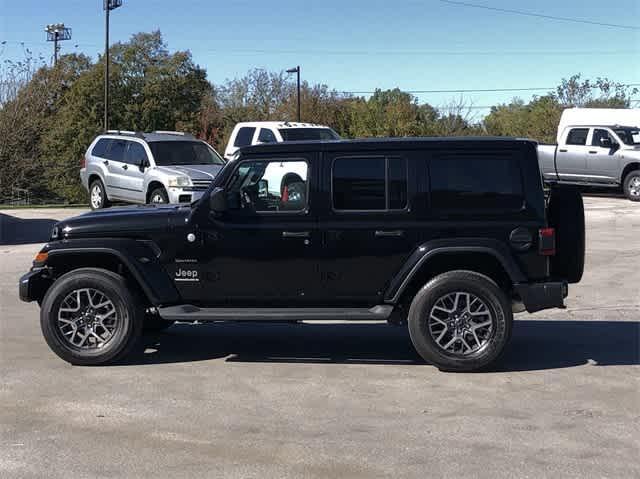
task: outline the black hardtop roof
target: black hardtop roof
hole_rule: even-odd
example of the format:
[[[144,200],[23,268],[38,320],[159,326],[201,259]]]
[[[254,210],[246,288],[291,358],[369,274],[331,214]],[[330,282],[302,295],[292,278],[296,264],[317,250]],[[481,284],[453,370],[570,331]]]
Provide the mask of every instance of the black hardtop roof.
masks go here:
[[[323,151],[363,151],[381,148],[401,150],[413,149],[440,144],[445,144],[451,146],[457,146],[470,147],[474,145],[486,146],[492,144],[499,148],[507,148],[526,144],[537,145],[536,141],[522,138],[504,137],[413,137],[391,138],[371,138],[348,140],[313,140],[263,144],[244,147],[240,150],[242,155],[251,154],[265,154],[285,152]]]

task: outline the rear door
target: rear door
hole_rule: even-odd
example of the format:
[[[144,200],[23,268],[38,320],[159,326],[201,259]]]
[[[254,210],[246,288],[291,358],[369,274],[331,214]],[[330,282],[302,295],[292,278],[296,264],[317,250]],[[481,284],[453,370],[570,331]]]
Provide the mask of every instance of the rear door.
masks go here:
[[[416,240],[415,222],[410,221],[411,211],[409,199],[414,186],[409,180],[410,163],[405,153],[392,151],[387,153],[379,152],[362,155],[338,152],[326,154],[323,163],[323,191],[330,192],[329,201],[323,202],[319,223],[323,238],[319,271],[326,300],[335,305],[356,305],[369,306],[381,303],[387,286],[414,249]]]
[[[583,182],[588,181],[587,155],[590,148],[587,144],[587,140],[589,135],[589,128],[573,128],[568,131],[564,145],[559,145],[557,154],[556,165],[558,175],[561,180],[573,182]]]

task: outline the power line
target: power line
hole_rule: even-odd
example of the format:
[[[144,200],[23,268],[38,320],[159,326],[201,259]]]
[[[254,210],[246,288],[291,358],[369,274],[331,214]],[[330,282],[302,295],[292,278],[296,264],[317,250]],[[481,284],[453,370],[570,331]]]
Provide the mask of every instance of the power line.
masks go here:
[[[556,90],[557,86],[552,87],[535,87],[513,88],[501,88],[479,89],[461,89],[439,90],[400,90],[405,93],[416,94],[454,93],[484,93],[507,92],[545,91],[551,91]],[[341,93],[354,94],[374,94],[377,90],[371,91],[341,91]],[[623,87],[633,87],[640,86],[640,83],[629,83],[620,85]],[[599,88],[595,85],[589,88],[593,89]]]
[[[639,26],[616,24],[587,20],[583,20],[574,18],[548,15],[518,10],[507,9],[472,3],[452,0],[438,0],[439,2],[452,5],[483,9],[505,13],[541,18],[558,21],[577,23],[616,28],[631,30],[640,30]]]

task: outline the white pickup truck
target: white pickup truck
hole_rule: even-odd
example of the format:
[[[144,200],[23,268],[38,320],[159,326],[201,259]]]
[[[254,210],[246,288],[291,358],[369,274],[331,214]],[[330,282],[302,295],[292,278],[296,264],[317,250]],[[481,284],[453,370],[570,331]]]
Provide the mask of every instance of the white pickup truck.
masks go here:
[[[540,166],[545,182],[550,183],[570,184],[590,186],[622,188],[627,198],[633,201],[640,201],[640,129],[635,127],[612,125],[582,125],[566,126],[559,133],[559,145],[538,145],[538,155]]]

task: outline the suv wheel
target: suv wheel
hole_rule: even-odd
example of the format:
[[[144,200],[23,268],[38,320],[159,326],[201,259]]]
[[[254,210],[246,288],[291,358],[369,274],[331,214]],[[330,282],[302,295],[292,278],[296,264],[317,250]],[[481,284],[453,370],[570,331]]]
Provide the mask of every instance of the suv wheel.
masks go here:
[[[109,203],[104,186],[101,180],[94,180],[91,184],[89,189],[90,199],[90,205],[92,210],[95,210],[105,208],[109,206]]]
[[[416,295],[410,307],[408,319],[410,337],[418,353],[427,361],[444,371],[466,372],[481,370],[487,367],[499,357],[511,336],[513,317],[510,303],[505,293],[488,277],[471,271],[452,271],[440,275],[429,281]]]
[[[101,365],[118,361],[129,353],[141,335],[144,316],[144,309],[141,302],[131,293],[131,289],[121,276],[106,270],[90,268],[84,268],[69,272],[56,280],[45,296],[41,309],[41,327],[46,341],[50,347],[60,358],[74,365]]]
[[[151,191],[149,198],[149,203],[156,204],[164,204],[169,203],[168,195],[165,189],[161,187],[158,187]]]
[[[626,177],[624,183],[624,192],[627,198],[632,201],[640,201],[640,170],[636,170],[629,172]]]

